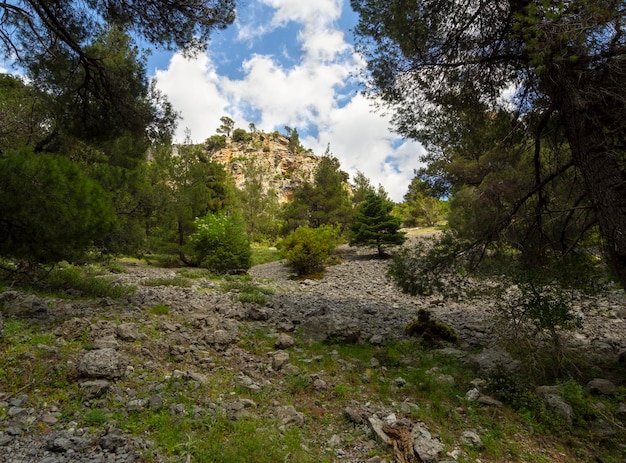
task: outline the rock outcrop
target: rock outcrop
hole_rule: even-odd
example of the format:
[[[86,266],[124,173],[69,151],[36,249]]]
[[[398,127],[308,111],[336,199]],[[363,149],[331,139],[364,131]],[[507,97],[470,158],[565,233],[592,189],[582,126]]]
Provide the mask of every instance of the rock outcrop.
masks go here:
[[[261,174],[264,191],[275,190],[280,203],[291,201],[293,195],[293,191],[305,181],[312,181],[321,157],[314,154],[310,151],[301,150],[294,152],[290,149],[288,137],[275,133],[257,132],[249,135],[253,138],[248,141],[234,141],[228,137],[225,147],[209,152],[211,159],[225,166],[226,170],[231,174],[238,188],[242,188],[245,182],[252,162],[255,169]]]

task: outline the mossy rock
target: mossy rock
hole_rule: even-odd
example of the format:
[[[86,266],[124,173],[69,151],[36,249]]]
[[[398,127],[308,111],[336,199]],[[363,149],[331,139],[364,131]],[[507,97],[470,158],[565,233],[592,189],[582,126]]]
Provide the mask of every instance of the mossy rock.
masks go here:
[[[405,334],[418,338],[423,345],[431,347],[440,345],[443,342],[447,342],[456,343],[458,338],[454,329],[446,324],[442,322],[433,319],[430,312],[424,309],[420,309],[418,313],[418,318],[407,325],[404,330]]]

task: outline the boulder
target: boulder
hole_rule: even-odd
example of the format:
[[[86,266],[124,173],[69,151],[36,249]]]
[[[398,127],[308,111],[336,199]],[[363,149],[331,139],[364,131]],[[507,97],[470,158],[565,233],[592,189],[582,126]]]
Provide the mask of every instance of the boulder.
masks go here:
[[[591,394],[604,395],[615,395],[618,393],[618,389],[614,383],[605,379],[597,378],[590,381],[587,385],[587,389]]]
[[[88,352],[81,360],[78,367],[79,372],[82,376],[94,378],[117,379],[125,377],[126,369],[129,364],[128,360],[114,349],[110,348],[105,348]]]

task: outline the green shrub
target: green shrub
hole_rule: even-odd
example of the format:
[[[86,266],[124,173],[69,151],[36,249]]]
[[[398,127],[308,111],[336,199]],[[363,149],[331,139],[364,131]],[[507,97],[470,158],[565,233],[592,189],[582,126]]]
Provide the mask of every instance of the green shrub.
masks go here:
[[[227,144],[227,140],[225,135],[213,135],[206,140],[204,146],[206,150],[211,151],[215,151],[224,148]]]
[[[247,142],[252,140],[252,134],[247,132],[244,129],[238,128],[233,131],[232,136],[232,141],[237,142]]]
[[[107,297],[116,298],[128,295],[137,289],[133,286],[127,286],[123,285],[111,278],[95,276],[89,276],[89,270],[86,271],[80,267],[68,265],[62,268],[56,268],[51,271],[40,281],[39,285],[42,289],[50,291],[60,291],[77,293],[82,296],[87,297]]]
[[[338,228],[325,225],[314,229],[307,226],[302,226],[298,228],[284,239],[281,244],[281,253],[283,256],[300,276],[311,275],[323,271],[326,263],[328,259],[332,254],[338,242]]]
[[[196,232],[189,237],[188,249],[195,264],[218,273],[225,273],[235,270],[244,270],[250,268],[251,256],[251,246],[246,233],[245,225],[238,217],[221,214],[208,214],[207,216],[195,221]]]

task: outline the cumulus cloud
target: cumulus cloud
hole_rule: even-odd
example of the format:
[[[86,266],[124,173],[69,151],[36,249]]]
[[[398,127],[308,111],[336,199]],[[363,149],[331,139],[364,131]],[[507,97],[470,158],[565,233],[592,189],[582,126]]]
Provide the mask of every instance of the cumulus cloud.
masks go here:
[[[181,140],[186,129],[190,129],[192,141],[201,141],[214,134],[221,116],[228,115],[234,119],[237,126],[246,128],[249,121],[264,130],[280,130],[286,125],[299,130],[303,144],[321,155],[329,144],[334,155],[338,157],[344,170],[354,176],[357,170],[362,171],[374,185],[382,184],[394,200],[401,201],[411,179],[422,148],[415,143],[402,141],[389,131],[389,121],[379,114],[372,113],[370,102],[356,92],[352,81],[364,63],[345,39],[344,32],[335,25],[342,12],[343,0],[319,0],[312,2],[297,0],[260,0],[251,3],[253,13],[259,12],[261,7],[271,7],[270,17],[264,17],[263,28],[253,28],[262,18],[249,14],[250,22],[238,25],[238,40],[248,40],[256,34],[265,34],[293,23],[298,24],[298,35],[287,40],[297,40],[301,54],[295,62],[284,59],[284,48],[277,42],[275,54],[249,54],[241,63],[239,77],[218,74],[215,64],[220,50],[209,50],[210,54],[189,60],[177,54],[173,56],[167,69],[156,72],[157,86],[164,92],[182,117],[176,139]]]

